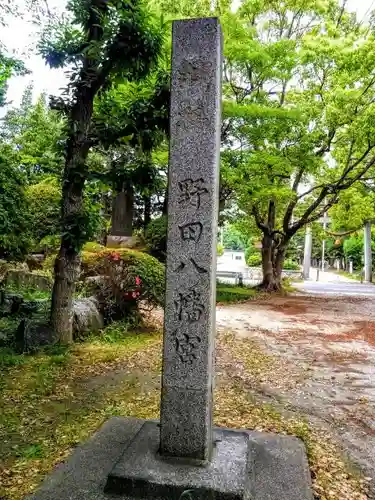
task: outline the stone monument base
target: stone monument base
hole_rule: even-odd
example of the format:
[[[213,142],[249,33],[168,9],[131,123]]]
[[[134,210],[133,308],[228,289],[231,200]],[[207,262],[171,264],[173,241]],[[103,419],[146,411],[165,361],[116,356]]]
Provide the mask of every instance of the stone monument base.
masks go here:
[[[108,235],[107,238],[107,245],[106,243],[107,248],[133,248],[137,247],[140,243],[139,238],[135,236],[120,236]]]
[[[211,464],[203,466],[175,459],[165,459],[158,456],[159,428],[157,423],[131,418],[114,417],[104,424],[87,443],[77,448],[66,462],[58,466],[34,495],[27,497],[31,500],[135,500],[184,500],[312,500],[311,480],[303,443],[298,438],[270,434],[214,428],[215,447]]]

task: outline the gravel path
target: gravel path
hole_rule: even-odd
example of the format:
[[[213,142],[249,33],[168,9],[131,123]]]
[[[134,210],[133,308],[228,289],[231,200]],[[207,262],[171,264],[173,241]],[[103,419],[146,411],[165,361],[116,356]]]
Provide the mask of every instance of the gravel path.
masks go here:
[[[375,297],[326,297],[292,296],[284,298],[279,297],[232,306],[222,306],[217,308],[217,326],[219,332],[230,331],[239,337],[257,339],[267,352],[282,358],[289,367],[287,372],[294,383],[269,383],[263,386],[264,393],[292,408],[302,412],[326,425],[340,441],[343,448],[363,467],[375,487]]]

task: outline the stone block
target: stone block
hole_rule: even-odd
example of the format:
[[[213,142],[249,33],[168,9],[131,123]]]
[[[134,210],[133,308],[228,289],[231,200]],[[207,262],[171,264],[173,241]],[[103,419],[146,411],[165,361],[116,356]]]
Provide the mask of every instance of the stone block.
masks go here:
[[[244,433],[218,429],[215,433],[215,446],[212,461],[204,467],[185,460],[177,459],[167,459],[159,455],[159,426],[153,422],[146,422],[129,447],[124,453],[110,474],[106,487],[107,492],[132,496],[136,498],[143,498],[159,500],[178,500],[184,492],[191,491],[192,499],[197,500],[213,499],[218,500],[244,500],[247,473],[248,434]]]
[[[157,423],[131,418],[114,417],[104,424],[87,443],[76,448],[66,462],[59,465],[36,492],[27,499],[32,500],[179,500],[183,492],[191,492],[186,498],[194,500],[313,500],[308,464],[302,442],[294,437],[218,428],[214,428],[214,446],[212,462],[204,466],[181,459],[167,459],[159,455],[159,428]]]
[[[251,470],[251,479],[249,483],[250,495],[251,500],[314,500],[311,486],[311,477],[304,445],[298,438],[293,437],[267,433],[249,432],[249,470]]]
[[[141,428],[144,422],[143,420],[128,418],[113,417],[102,426],[91,438],[88,442],[76,448],[66,462],[59,464],[55,469],[46,479],[40,488],[33,494],[29,496],[29,500],[107,500],[113,498],[103,494],[108,475],[123,452],[124,448],[128,447],[134,437]]]

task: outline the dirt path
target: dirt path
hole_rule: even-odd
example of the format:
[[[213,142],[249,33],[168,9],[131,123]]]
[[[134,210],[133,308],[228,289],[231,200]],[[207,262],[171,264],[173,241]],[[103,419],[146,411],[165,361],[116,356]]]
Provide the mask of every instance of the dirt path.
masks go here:
[[[340,442],[345,451],[361,465],[372,479],[372,486],[375,492],[375,300],[370,298],[290,296],[285,298],[277,297],[264,301],[257,301],[239,305],[219,307],[217,311],[217,326],[219,332],[231,331],[240,339],[256,339],[266,352],[270,353],[282,361],[284,368],[277,384],[277,375],[271,380],[264,379],[256,390],[264,397],[278,401],[284,408],[301,411],[310,417],[327,426]]]

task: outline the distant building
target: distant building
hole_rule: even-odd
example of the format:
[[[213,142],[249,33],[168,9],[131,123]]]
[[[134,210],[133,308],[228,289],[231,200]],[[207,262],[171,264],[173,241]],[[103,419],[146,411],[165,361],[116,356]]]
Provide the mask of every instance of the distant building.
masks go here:
[[[218,257],[217,262],[217,266],[218,270],[229,271],[241,271],[246,266],[245,257],[245,252],[241,251],[229,250],[225,249],[223,255]]]

